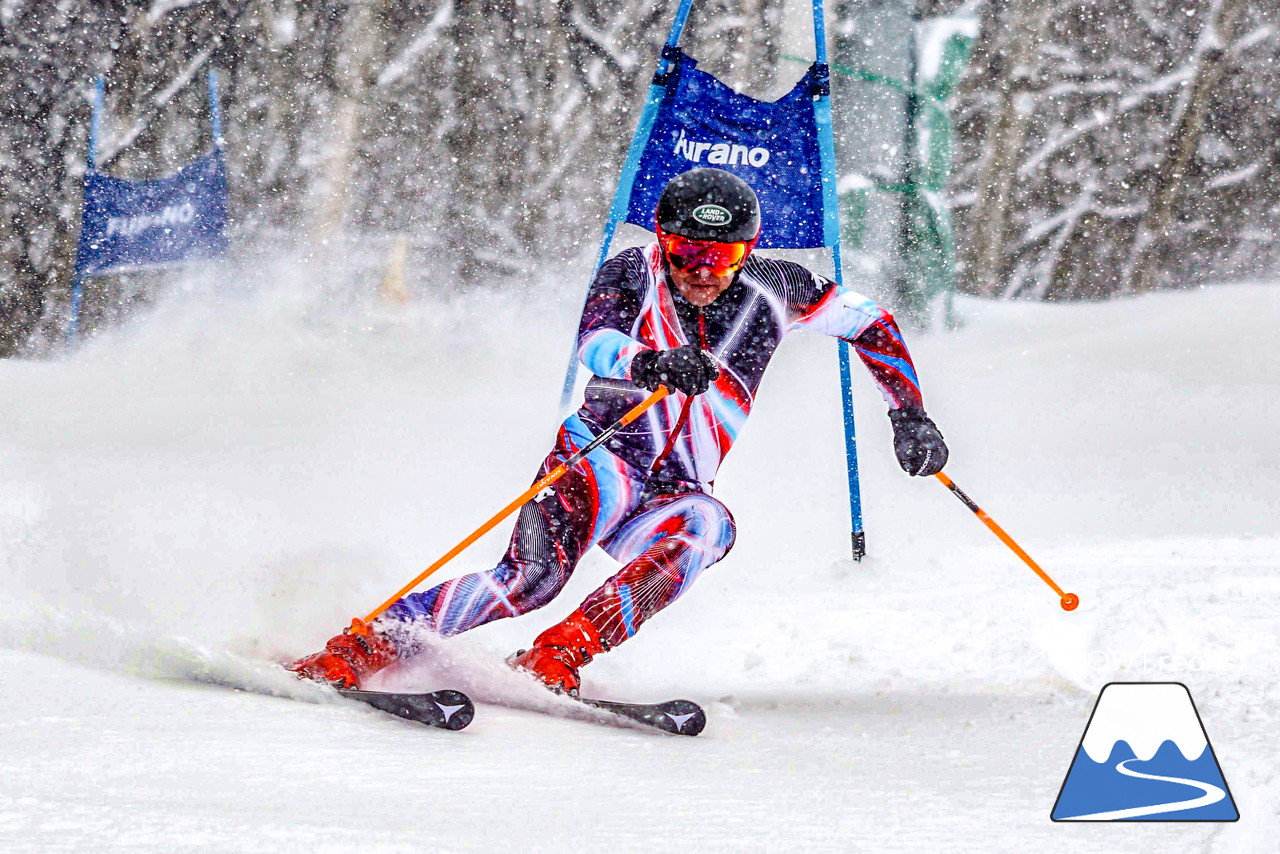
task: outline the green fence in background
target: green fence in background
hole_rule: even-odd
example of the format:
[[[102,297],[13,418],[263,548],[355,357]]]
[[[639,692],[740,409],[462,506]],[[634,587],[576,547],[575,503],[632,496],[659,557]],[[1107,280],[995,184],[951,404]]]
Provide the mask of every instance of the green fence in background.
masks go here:
[[[907,54],[876,63],[904,68],[906,75],[894,76],[864,67],[832,64],[833,75],[840,76],[863,110],[876,110],[883,115],[872,117],[880,135],[888,136],[896,132],[898,139],[861,140],[862,150],[852,155],[846,148],[839,171],[839,197],[847,262],[864,269],[848,271],[855,289],[860,278],[877,278],[866,270],[885,271],[878,287],[887,291],[895,314],[915,327],[931,326],[935,307],[942,306],[949,326],[951,298],[957,279],[957,260],[951,213],[945,194],[952,167],[953,125],[948,105],[968,64],[977,32],[976,16],[946,16],[905,22],[903,44],[891,46]]]

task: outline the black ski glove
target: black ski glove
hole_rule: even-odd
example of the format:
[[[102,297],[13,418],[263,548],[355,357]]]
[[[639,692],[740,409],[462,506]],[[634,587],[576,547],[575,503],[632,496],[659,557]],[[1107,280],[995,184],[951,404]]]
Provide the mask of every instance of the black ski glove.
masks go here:
[[[888,412],[894,431],[894,449],[899,462],[904,471],[913,476],[931,476],[942,470],[948,460],[948,449],[939,430],[930,418],[921,410],[899,409]]]
[[[706,391],[712,381],[719,376],[720,370],[714,359],[707,353],[692,345],[684,345],[663,351],[645,350],[633,357],[630,367],[632,382],[650,391],[656,391],[661,384],[688,395],[697,395]]]

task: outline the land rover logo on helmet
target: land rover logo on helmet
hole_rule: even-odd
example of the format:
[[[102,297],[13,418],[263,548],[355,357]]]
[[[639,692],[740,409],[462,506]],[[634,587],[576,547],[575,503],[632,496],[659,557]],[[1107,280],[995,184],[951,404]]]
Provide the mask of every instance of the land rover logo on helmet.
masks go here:
[[[691,214],[694,220],[705,225],[718,227],[727,226],[732,222],[733,217],[729,210],[719,205],[713,204],[704,204],[694,209]]]

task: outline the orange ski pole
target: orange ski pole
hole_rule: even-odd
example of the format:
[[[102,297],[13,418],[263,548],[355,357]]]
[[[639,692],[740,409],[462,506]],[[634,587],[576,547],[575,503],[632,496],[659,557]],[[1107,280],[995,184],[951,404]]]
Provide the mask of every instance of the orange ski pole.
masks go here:
[[[1061,607],[1065,610],[1072,611],[1078,607],[1079,597],[1073,593],[1065,593],[1043,569],[992,519],[943,472],[939,472],[934,475],[991,530],[996,536],[1028,565],[1060,598]]]
[[[363,619],[353,618],[350,632],[357,634],[366,634],[370,623],[424,580],[438,570],[528,501],[570,471],[591,452],[607,441],[651,407],[670,393],[664,385],[630,410],[617,421],[602,431],[598,436],[551,471],[433,563],[407,584]]]

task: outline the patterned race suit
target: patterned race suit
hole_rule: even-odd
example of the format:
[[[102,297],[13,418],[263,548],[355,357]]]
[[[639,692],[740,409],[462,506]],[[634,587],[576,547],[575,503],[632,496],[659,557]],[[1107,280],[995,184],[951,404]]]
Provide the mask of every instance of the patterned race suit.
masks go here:
[[[630,360],[643,349],[666,349],[692,342],[713,354],[722,372],[705,394],[689,397],[674,391],[521,509],[507,554],[495,569],[461,577],[397,601],[382,620],[420,621],[447,637],[499,618],[522,614],[547,604],[558,593],[585,552],[596,543],[625,566],[583,602],[582,609],[609,647],[620,643],[690,586],[703,570],[720,560],[734,544],[735,526],[729,510],[710,494],[716,471],[747,419],[766,366],[786,332],[810,329],[850,341],[893,408],[924,409],[914,367],[893,317],[874,303],[792,263],[751,255],[734,283],[711,304],[701,309],[685,301],[668,281],[657,243],[624,251],[601,267],[590,289],[579,332],[579,357],[592,374],[582,407],[561,425],[556,446],[541,467],[540,478],[648,395],[629,380]]]

